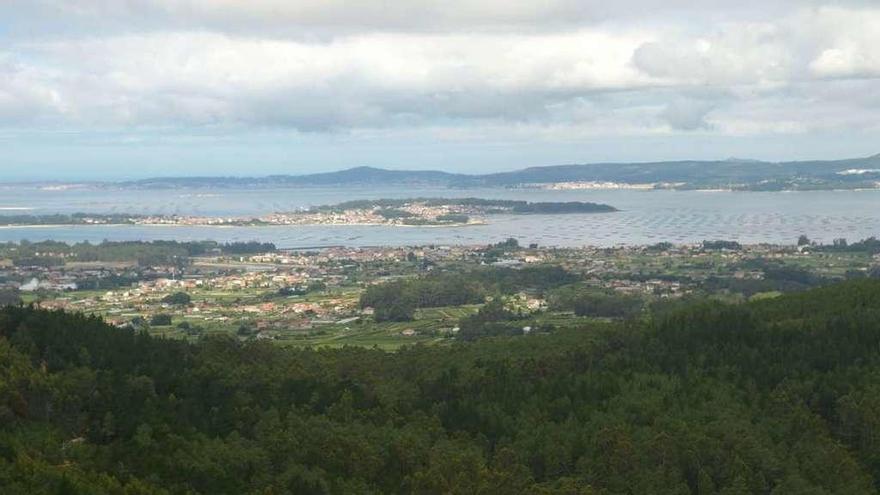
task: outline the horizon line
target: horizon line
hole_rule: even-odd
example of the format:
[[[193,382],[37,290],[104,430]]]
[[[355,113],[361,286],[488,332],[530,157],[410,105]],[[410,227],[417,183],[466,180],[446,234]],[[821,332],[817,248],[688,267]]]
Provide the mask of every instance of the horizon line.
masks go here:
[[[714,163],[738,163],[770,165],[818,162],[836,162],[880,158],[880,152],[871,155],[830,159],[781,160],[773,161],[757,159],[730,157],[722,159],[694,159],[686,158],[670,160],[648,161],[608,161],[577,163],[564,163],[545,165],[533,165],[486,173],[476,173],[454,172],[438,169],[384,168],[384,166],[362,165],[354,165],[343,168],[319,172],[296,173],[282,174],[276,173],[261,175],[158,175],[137,178],[97,179],[77,178],[41,179],[23,179],[13,180],[0,178],[0,185],[59,184],[67,185],[92,184],[120,184],[142,182],[154,180],[196,179],[266,179],[276,177],[304,177],[339,173],[361,169],[394,172],[429,173],[440,173],[454,176],[477,177],[517,172],[531,169],[574,166],[611,165],[643,165],[693,162]]]

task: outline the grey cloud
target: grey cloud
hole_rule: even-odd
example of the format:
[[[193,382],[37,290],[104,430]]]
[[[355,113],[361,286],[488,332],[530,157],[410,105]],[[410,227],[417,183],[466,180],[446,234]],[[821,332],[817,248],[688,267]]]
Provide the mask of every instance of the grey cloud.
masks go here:
[[[772,20],[798,9],[806,9],[830,4],[822,0],[704,0],[700,2],[689,0],[553,0],[408,0],[391,4],[384,0],[365,0],[354,2],[341,0],[63,0],[8,0],[0,6],[0,18],[8,19],[10,30],[51,36],[57,32],[89,34],[97,29],[124,32],[142,30],[203,29],[233,33],[244,32],[295,37],[387,30],[437,32],[514,30],[518,32],[569,29],[591,24],[640,22],[666,24],[682,19],[701,22],[739,21],[749,19]],[[841,7],[861,7],[874,5],[871,0],[837,0],[832,4]]]
[[[739,33],[734,36],[723,36],[712,38],[683,39],[649,42],[638,47],[633,55],[633,63],[640,70],[654,77],[685,83],[714,84],[735,84],[785,80],[791,76],[793,59],[788,47],[779,39],[774,26],[754,27],[750,33]]]
[[[710,102],[686,99],[682,99],[667,104],[665,108],[660,115],[673,129],[687,131],[711,129],[711,125],[706,119],[709,112],[713,110],[715,105]]]

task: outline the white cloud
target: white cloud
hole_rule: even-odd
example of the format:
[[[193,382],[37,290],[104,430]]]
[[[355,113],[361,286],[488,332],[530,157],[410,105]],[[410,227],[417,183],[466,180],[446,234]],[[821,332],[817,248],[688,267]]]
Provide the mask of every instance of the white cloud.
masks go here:
[[[47,114],[62,114],[65,110],[64,102],[56,89],[54,82],[55,74],[50,70],[43,70],[19,63],[11,54],[0,52],[0,124],[24,121],[35,121]]]
[[[32,73],[45,66],[62,74],[51,82],[68,110],[60,117],[86,123],[164,123],[201,124],[238,122],[313,128],[369,126],[431,118],[526,118],[549,103],[581,93],[631,88],[649,81],[629,64],[630,53],[645,38],[596,32],[579,32],[561,35],[534,35],[526,36],[377,34],[339,38],[325,43],[233,37],[214,33],[145,34],[62,42],[32,43],[20,47],[34,63]]]
[[[643,44],[633,53],[633,62],[641,71],[673,84],[707,84],[711,85],[752,84],[786,80],[795,68],[790,46],[785,43],[784,35],[776,24],[740,24],[727,26],[719,32],[697,37],[679,36],[657,40]]]
[[[11,34],[0,57],[0,125],[67,128],[212,127],[280,127],[312,132],[337,131],[361,132],[373,129],[460,129],[462,134],[477,133],[480,128],[508,129],[512,136],[524,129],[537,136],[579,136],[589,133],[614,135],[698,132],[724,134],[791,132],[854,128],[876,119],[878,93],[868,83],[857,92],[840,94],[840,84],[880,77],[880,10],[859,6],[826,8],[815,2],[707,1],[686,17],[673,14],[688,9],[692,2],[648,0],[605,3],[568,0],[537,2],[414,1],[388,6],[387,2],[182,0],[177,1],[39,0],[8,10]],[[70,25],[35,28],[34,19],[45,19],[47,12],[66,15]],[[724,23],[713,20],[727,13]]]
[[[880,9],[854,12],[838,8],[823,8],[808,19],[808,26],[816,39],[813,50],[814,56],[808,67],[817,76],[834,77],[880,77],[880,20]]]

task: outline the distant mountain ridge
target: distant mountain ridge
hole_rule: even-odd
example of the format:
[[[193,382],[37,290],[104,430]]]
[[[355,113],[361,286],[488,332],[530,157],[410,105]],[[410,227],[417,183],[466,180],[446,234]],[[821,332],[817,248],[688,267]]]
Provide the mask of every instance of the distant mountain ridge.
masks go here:
[[[462,174],[457,174],[439,171],[401,170],[391,170],[364,166],[339,171],[300,175],[273,175],[262,177],[175,177],[146,179],[119,183],[122,187],[153,188],[184,187],[222,187],[275,186],[279,187],[290,186],[320,186],[366,184],[430,184],[447,185],[472,177]]]
[[[474,175],[431,170],[392,170],[363,166],[332,172],[301,175],[275,175],[263,177],[196,177],[158,178],[118,183],[120,187],[149,189],[158,188],[231,187],[277,187],[363,185],[411,185],[461,187],[516,187],[579,182],[607,182],[623,184],[650,184],[660,188],[721,188],[751,190],[772,190],[877,188],[880,183],[880,154],[867,157],[835,160],[771,162],[734,158],[713,161],[693,160],[653,162],[576,164],[533,167],[507,172]]]

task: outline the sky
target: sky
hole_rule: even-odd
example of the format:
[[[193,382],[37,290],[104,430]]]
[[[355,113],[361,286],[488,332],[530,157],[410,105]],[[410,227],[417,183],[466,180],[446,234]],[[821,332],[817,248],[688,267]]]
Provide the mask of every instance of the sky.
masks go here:
[[[158,176],[299,174],[366,165],[399,169],[433,169],[477,173],[565,163],[742,158],[771,160],[826,159],[874,155],[880,150],[880,5],[877,1],[745,0],[539,0],[409,0],[405,1],[277,0],[0,0],[0,180],[120,179]]]

